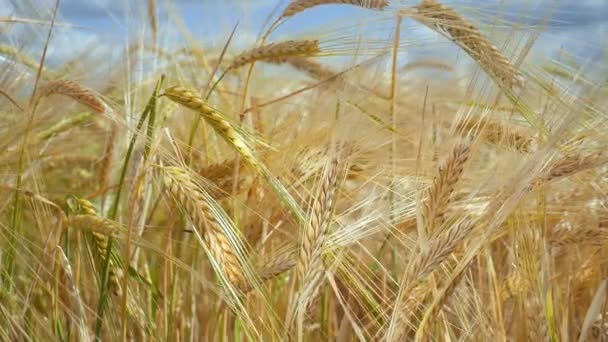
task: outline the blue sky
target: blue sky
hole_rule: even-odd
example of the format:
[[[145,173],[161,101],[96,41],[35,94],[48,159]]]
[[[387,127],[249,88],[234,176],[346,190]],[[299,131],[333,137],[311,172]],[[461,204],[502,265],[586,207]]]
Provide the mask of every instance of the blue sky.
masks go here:
[[[466,0],[462,1],[446,1],[465,11],[475,14],[480,21],[489,20],[498,12],[509,20],[524,24],[538,22],[552,12],[549,27],[539,43],[543,51],[552,51],[562,46],[575,51],[583,57],[596,51],[608,31],[608,0]],[[61,0],[59,21],[80,26],[76,28],[59,28],[54,38],[50,56],[61,60],[61,54],[71,54],[97,43],[108,46],[124,46],[135,37],[149,29],[146,18],[145,0]],[[177,33],[167,34],[172,28],[166,21],[171,11],[182,18],[197,39],[213,45],[221,45],[235,23],[239,22],[238,38],[235,46],[249,46],[257,34],[265,19],[279,3],[283,8],[289,0],[171,0],[157,0],[161,17],[161,28],[166,44],[174,43]],[[278,31],[276,35],[305,32],[321,34],[331,23],[336,22],[343,28],[366,16],[371,17],[367,11],[347,6],[321,6],[294,18]],[[49,20],[49,10],[56,0],[0,0],[0,16],[12,16]],[[23,26],[0,30],[0,39],[32,50],[44,37],[43,30],[33,30]],[[393,8],[415,4],[415,0],[394,0],[390,2]],[[410,40],[417,30],[403,33]]]

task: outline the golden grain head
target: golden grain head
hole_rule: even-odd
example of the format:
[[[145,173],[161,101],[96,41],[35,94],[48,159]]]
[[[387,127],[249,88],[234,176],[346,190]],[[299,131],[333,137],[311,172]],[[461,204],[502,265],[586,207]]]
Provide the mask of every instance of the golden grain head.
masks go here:
[[[322,5],[333,5],[331,4],[339,5],[341,4],[346,5],[350,5],[364,8],[369,9],[377,10],[381,10],[388,6],[389,2],[386,0],[293,0],[282,13],[281,18],[285,18],[290,17],[309,9]]]
[[[88,107],[92,110],[98,113],[104,113],[106,110],[106,105],[102,100],[89,89],[76,82],[67,80],[59,80],[50,82],[43,87],[39,92],[39,97],[47,97],[53,95],[60,95],[68,97]]]
[[[236,69],[248,64],[258,61],[273,60],[297,56],[306,56],[308,57],[317,55],[321,53],[320,45],[318,40],[289,40],[287,41],[272,43],[251,49],[236,56],[228,68],[228,70]]]
[[[475,25],[466,19],[451,8],[435,0],[423,0],[421,3],[414,7],[417,12],[412,18],[421,21],[441,34],[445,35],[462,48],[493,78],[502,86],[509,89],[522,86],[523,84],[523,78],[516,66],[493,45],[481,32]]]

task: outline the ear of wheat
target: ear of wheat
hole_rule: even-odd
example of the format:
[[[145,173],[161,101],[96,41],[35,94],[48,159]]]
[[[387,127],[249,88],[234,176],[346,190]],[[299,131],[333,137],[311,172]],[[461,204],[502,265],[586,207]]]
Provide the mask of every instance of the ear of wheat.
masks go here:
[[[233,70],[256,61],[274,60],[279,59],[297,56],[311,56],[318,55],[321,51],[318,40],[303,40],[299,41],[295,40],[290,40],[282,42],[272,43],[251,49],[236,56],[228,68],[228,70]]]
[[[469,220],[464,220],[451,227],[448,231],[442,232],[437,232],[431,236],[428,247],[415,255],[414,259],[410,264],[403,279],[403,283],[400,296],[397,300],[394,314],[393,329],[389,332],[400,339],[407,330],[407,325],[409,318],[417,309],[418,305],[425,296],[429,289],[420,283],[429,275],[451,255],[462,241],[464,241],[476,226]]]
[[[117,228],[114,223],[98,216],[94,205],[86,199],[75,199],[76,215],[71,216],[68,221],[69,225],[77,229],[90,232],[102,265],[105,263],[105,257],[108,251],[109,237],[113,235]],[[115,295],[120,296],[122,292],[121,280],[122,276],[122,270],[120,266],[120,256],[112,251],[110,254],[109,267],[109,279],[110,289]]]
[[[43,97],[47,97],[53,95],[61,95],[66,96],[88,107],[92,110],[98,113],[103,113],[106,109],[104,102],[90,90],[73,81],[63,80],[58,80],[47,83],[40,91],[38,96]]]
[[[78,328],[79,336],[80,341],[91,341],[87,327],[87,316],[85,313],[85,308],[78,288],[74,278],[73,272],[68,259],[61,247],[56,246],[56,254],[58,259],[58,264],[61,268],[63,272],[63,278],[65,290],[68,294],[70,301],[70,305],[73,312],[73,320]],[[67,314],[68,317],[72,315]]]
[[[465,164],[469,157],[470,150],[468,145],[464,144],[458,144],[452,151],[449,157],[439,169],[438,175],[434,180],[433,184],[429,192],[427,200],[424,202],[423,217],[428,231],[430,232],[439,227],[444,221],[444,216],[449,204],[450,198],[453,191],[462,174]]]
[[[165,89],[164,95],[173,101],[194,110],[202,116],[226,142],[234,148],[241,156],[244,162],[261,176],[273,189],[283,203],[288,207],[300,224],[306,224],[306,215],[299,205],[287,190],[284,185],[275,178],[266,167],[266,166],[259,161],[243,132],[230,122],[218,111],[211,107],[201,98],[193,92],[178,86]]]
[[[290,327],[294,319],[298,319],[298,328],[300,328],[303,319],[319,292],[322,281],[325,268],[323,257],[323,248],[330,226],[336,200],[340,171],[340,165],[338,157],[332,157],[329,162],[322,178],[318,195],[314,198],[311,211],[310,222],[305,228],[301,239],[297,267],[298,274],[300,282],[300,289],[294,302],[295,305],[289,315],[288,320]]]
[[[285,18],[293,16],[299,13],[317,6],[323,5],[338,4],[350,5],[374,10],[381,10],[388,6],[389,4],[387,0],[293,0],[284,11],[280,18]]]
[[[177,167],[162,167],[162,180],[165,185],[178,204],[182,206],[189,217],[200,233],[202,237],[208,245],[211,256],[219,267],[220,274],[225,274],[226,278],[237,288],[241,288],[245,286],[245,278],[243,274],[242,257],[240,258],[237,253],[237,249],[240,242],[235,240],[235,233],[231,237],[226,234],[209,204],[207,199],[197,184],[193,182],[188,173],[184,169]]]
[[[267,62],[277,64],[288,64],[298,70],[306,73],[310,76],[315,79],[321,80],[328,79],[335,76],[335,72],[329,68],[311,59],[305,57],[295,56],[296,57],[277,58],[269,59]]]
[[[483,119],[479,120],[464,120],[459,122],[456,130],[465,132],[468,131],[477,130],[478,125],[481,132],[481,136],[489,143],[510,148],[514,148],[521,152],[529,152],[533,149],[534,143],[532,136],[522,129],[505,125],[499,122],[487,119]]]
[[[516,67],[482,34],[478,28],[455,11],[435,0],[423,0],[419,5],[415,6],[416,14],[411,17],[433,29],[442,35],[446,36],[463,49],[491,76],[502,86],[509,88],[514,88],[522,85],[523,79]]]
[[[585,155],[570,155],[563,157],[555,162],[551,167],[545,179],[547,181],[567,177],[582,171],[594,168],[602,165],[608,162],[608,159],[603,152],[594,153]]]
[[[25,66],[35,71],[39,68],[39,63],[27,54],[18,50],[14,47],[9,45],[0,44],[0,56],[8,57],[16,62],[20,63]],[[47,71],[44,68],[43,73],[49,76]]]

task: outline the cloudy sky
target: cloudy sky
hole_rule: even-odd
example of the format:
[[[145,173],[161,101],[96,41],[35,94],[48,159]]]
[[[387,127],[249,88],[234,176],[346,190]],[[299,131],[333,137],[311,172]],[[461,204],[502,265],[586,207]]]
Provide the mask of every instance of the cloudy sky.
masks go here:
[[[564,47],[583,57],[597,53],[601,43],[608,32],[608,0],[467,0],[449,1],[445,3],[452,3],[460,10],[471,13],[480,23],[493,21],[497,13],[510,22],[529,24],[548,23],[539,45],[548,51]],[[72,54],[96,44],[107,46],[125,46],[136,37],[149,34],[146,5],[147,0],[124,1],[120,0],[61,0],[59,20],[62,24],[72,24],[76,27],[60,26],[54,36],[51,56],[61,60],[63,54]],[[174,25],[167,22],[178,17],[182,19],[195,38],[207,43],[221,45],[233,26],[238,22],[239,26],[236,45],[247,45],[255,38],[266,18],[276,6],[284,7],[289,0],[157,0],[159,9],[163,44],[171,45],[178,35]],[[294,18],[277,32],[278,36],[284,34],[324,32],[326,27],[347,27],[367,13],[363,10],[347,6],[322,6]],[[0,17],[8,16],[44,20],[50,20],[50,11],[56,0],[0,0]],[[35,50],[37,43],[44,40],[44,30],[13,24],[9,26],[0,26],[0,40]],[[393,8],[415,4],[416,0],[394,0],[390,2]],[[409,40],[417,32],[403,32]]]

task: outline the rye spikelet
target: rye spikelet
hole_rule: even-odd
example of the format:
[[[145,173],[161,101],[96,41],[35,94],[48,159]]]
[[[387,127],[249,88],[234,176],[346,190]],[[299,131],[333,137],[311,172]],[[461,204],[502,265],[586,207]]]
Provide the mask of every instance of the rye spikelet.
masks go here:
[[[423,0],[420,4],[414,7],[416,13],[412,17],[418,21],[450,39],[456,44],[463,49],[491,76],[502,86],[509,88],[514,88],[522,85],[523,79],[516,67],[483,35],[477,27],[468,21],[452,9],[435,0]]]
[[[282,42],[272,43],[251,49],[236,56],[229,66],[227,70],[233,70],[256,61],[260,61],[273,60],[297,56],[313,56],[319,54],[321,51],[318,40],[304,40],[300,41],[292,40]]]
[[[388,6],[389,4],[387,0],[295,0],[289,4],[282,14],[280,18],[284,18],[293,16],[299,13],[314,7],[322,5],[338,4],[342,4],[356,6],[374,10],[381,10]]]
[[[211,256],[217,263],[221,270],[226,276],[233,286],[241,289],[245,284],[241,264],[238,257],[235,253],[234,244],[223,231],[217,218],[214,214],[205,195],[197,184],[192,180],[187,172],[181,168],[177,167],[162,167],[162,175],[163,183],[179,205],[183,207],[186,213],[199,231],[201,236],[208,245]]]
[[[88,107],[92,110],[98,113],[104,113],[106,108],[105,104],[92,91],[73,81],[63,80],[58,80],[47,83],[45,87],[41,89],[39,94],[40,98],[55,95],[61,95],[66,96]]]
[[[451,195],[462,174],[465,164],[469,158],[470,150],[469,146],[465,144],[458,144],[452,151],[449,157],[439,169],[439,174],[434,180],[433,185],[429,192],[428,197],[424,204],[423,215],[427,232],[431,232],[438,227],[444,222],[444,216],[448,207]]]
[[[307,222],[305,214],[298,204],[287,190],[269,171],[257,158],[245,137],[244,133],[231,123],[218,111],[211,107],[201,98],[193,92],[178,86],[165,89],[164,96],[166,96],[171,100],[195,111],[201,115],[214,129],[219,135],[241,155],[242,159],[247,165],[261,176],[273,189],[281,200],[291,211],[300,224],[304,224]]]
[[[93,204],[87,200],[83,199],[71,199],[67,202],[77,214],[72,216],[68,220],[68,225],[80,230],[87,231],[91,233],[93,241],[102,265],[105,263],[105,257],[107,254],[109,242],[109,236],[111,236],[117,231],[117,227],[115,223],[106,219],[99,217]],[[109,282],[110,290],[119,297],[122,293],[121,281],[122,275],[122,269],[117,259],[118,256],[111,253],[109,264]]]

